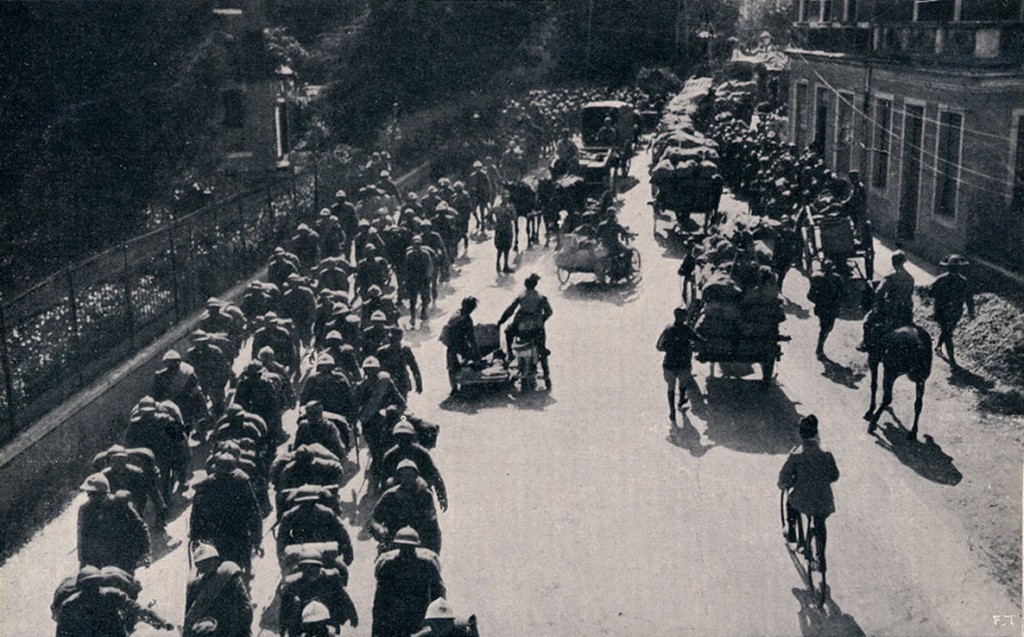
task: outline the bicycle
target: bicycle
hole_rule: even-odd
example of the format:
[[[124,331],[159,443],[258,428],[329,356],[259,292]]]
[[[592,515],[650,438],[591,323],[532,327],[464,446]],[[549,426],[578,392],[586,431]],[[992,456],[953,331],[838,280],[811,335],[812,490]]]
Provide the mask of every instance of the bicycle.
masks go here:
[[[794,557],[799,553],[806,563],[807,582],[813,594],[817,597],[819,606],[823,607],[828,596],[827,574],[827,563],[825,553],[827,531],[824,518],[802,514],[789,505],[786,491],[780,491],[780,513],[782,518],[783,534],[787,544],[787,548]],[[820,572],[820,585],[816,591],[813,572]],[[806,535],[805,530],[804,518],[806,518]]]

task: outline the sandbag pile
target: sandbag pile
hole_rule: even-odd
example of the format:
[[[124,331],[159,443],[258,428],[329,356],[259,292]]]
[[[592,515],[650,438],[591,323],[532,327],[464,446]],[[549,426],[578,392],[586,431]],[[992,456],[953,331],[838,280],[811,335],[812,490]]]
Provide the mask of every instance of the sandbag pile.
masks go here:
[[[703,361],[726,360],[760,361],[776,355],[779,337],[779,324],[785,319],[779,285],[771,266],[773,255],[773,241],[762,219],[741,215],[732,219],[704,240],[701,272],[697,282],[702,302],[694,329],[705,340],[698,346],[698,359]]]

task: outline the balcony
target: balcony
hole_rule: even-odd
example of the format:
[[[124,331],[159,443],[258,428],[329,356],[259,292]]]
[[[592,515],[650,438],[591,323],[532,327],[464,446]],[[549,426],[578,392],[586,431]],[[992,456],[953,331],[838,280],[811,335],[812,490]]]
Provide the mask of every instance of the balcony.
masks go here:
[[[1024,67],[1024,22],[953,22],[931,23],[924,22],[868,23],[848,24],[815,22],[794,24],[793,43],[794,48],[930,65],[981,67]]]

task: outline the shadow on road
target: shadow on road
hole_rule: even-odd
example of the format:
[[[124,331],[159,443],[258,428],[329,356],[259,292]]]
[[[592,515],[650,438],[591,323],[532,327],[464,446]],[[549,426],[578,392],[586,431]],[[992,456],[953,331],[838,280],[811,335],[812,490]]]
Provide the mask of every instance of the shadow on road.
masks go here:
[[[935,483],[951,486],[959,484],[963,477],[961,472],[955,467],[952,457],[946,454],[929,434],[923,435],[924,442],[907,439],[908,430],[900,423],[885,422],[880,425],[879,431],[874,434],[878,445],[891,453],[902,463],[913,470],[919,475]]]
[[[618,193],[625,193],[640,184],[640,181],[631,175],[628,175],[623,177],[619,177],[615,185]]]
[[[799,555],[790,549],[789,555],[804,585],[804,588],[793,588],[792,593],[800,604],[798,619],[802,635],[806,637],[862,637],[866,635],[853,617],[844,613],[832,597],[830,586],[824,584],[825,596],[824,604],[819,604],[819,593],[815,591],[811,577]]]
[[[476,414],[482,409],[492,409],[508,407],[514,401],[506,388],[464,388],[456,395],[447,397],[439,404],[440,410],[451,411],[472,415]]]
[[[810,312],[797,303],[793,303],[788,297],[783,296],[784,305],[783,307],[786,314],[790,314],[799,319],[806,319],[812,316]]]
[[[795,404],[777,385],[741,379],[713,377],[707,379],[705,396],[695,392],[690,395],[694,415],[706,422],[706,435],[713,443],[738,451],[748,453],[783,454],[788,453],[798,441],[795,429],[800,417]]]
[[[801,632],[806,637],[864,637],[865,633],[857,623],[853,617],[842,612],[841,608],[834,602],[829,593],[823,606],[818,606],[813,592],[807,589],[795,588],[791,590],[801,606],[798,616]]]
[[[843,365],[827,357],[827,355],[820,359],[824,367],[822,375],[831,381],[849,388],[856,389],[860,381],[865,377],[865,373]]]
[[[609,302],[619,306],[634,302],[639,296],[636,285],[629,283],[606,285],[590,280],[590,281],[570,282],[562,291],[563,296],[568,299],[591,300]],[[585,274],[580,276],[589,276]]]
[[[682,427],[672,422],[666,440],[675,446],[687,450],[694,458],[699,458],[706,454],[709,449],[714,448],[715,444],[703,445],[701,441],[701,433],[693,426],[685,412],[681,414],[682,418]]]

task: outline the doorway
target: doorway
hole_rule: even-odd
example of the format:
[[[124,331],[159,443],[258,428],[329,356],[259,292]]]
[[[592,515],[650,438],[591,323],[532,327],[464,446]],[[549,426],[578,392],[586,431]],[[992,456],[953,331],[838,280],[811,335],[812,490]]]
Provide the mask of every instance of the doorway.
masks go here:
[[[902,157],[903,174],[901,190],[897,234],[898,239],[910,240],[915,239],[920,188],[924,108],[920,106],[907,104],[905,110]]]

